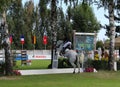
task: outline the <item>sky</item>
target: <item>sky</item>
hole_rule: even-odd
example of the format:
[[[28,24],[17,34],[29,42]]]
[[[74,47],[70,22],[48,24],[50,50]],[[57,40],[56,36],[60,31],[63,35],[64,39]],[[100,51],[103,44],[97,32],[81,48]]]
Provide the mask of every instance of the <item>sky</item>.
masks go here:
[[[105,11],[103,7],[99,9],[97,9],[97,5],[96,7],[94,4],[93,9],[95,16],[100,23],[101,24],[104,26],[106,23],[108,25],[109,24],[109,20],[106,18],[105,18],[104,14],[108,15],[108,11],[106,9]],[[105,36],[106,30],[104,29],[100,29],[100,32],[99,30],[97,40],[103,40],[104,41],[105,39],[109,39],[107,38],[109,37]]]
[[[104,10],[104,8],[97,9],[97,6],[93,5],[92,7],[96,18],[97,18],[98,22],[100,22],[102,25],[109,24],[108,18],[107,20],[104,16],[104,14],[107,14],[107,11]],[[97,40],[100,40],[105,41],[103,40],[108,39],[106,35],[105,37],[106,30],[104,29],[100,29],[100,30],[97,35]],[[33,0],[35,5],[37,5],[39,1],[40,0]],[[23,4],[25,1],[30,1],[28,0],[23,0]],[[65,7],[65,9],[66,9],[66,8]]]

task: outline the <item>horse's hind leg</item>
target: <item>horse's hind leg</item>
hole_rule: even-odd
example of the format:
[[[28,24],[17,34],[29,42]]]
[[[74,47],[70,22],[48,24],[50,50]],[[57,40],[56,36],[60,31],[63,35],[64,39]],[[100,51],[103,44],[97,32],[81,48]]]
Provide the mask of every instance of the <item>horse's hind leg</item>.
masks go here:
[[[78,69],[78,73],[80,73],[80,64],[79,57],[77,57],[77,63]]]
[[[78,73],[80,73],[80,64],[81,63],[77,62],[78,69]]]
[[[74,69],[73,73],[75,73],[76,67],[77,66],[73,63],[70,64],[72,65]]]

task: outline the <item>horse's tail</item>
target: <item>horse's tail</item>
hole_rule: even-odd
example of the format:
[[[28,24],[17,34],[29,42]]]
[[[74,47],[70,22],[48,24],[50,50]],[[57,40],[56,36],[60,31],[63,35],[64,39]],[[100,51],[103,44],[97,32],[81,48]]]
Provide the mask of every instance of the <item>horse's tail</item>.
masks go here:
[[[82,52],[80,55],[80,62],[83,63],[84,61],[85,56]]]
[[[84,53],[81,53],[79,56],[79,61],[82,65],[82,69],[84,66],[84,60],[85,56]]]

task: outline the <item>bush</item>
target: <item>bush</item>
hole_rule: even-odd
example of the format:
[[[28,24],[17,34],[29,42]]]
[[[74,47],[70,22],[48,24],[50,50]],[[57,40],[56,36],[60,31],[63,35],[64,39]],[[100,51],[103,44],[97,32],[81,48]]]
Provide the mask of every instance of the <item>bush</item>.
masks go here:
[[[58,68],[72,68],[72,65],[70,64],[68,59],[67,58],[63,58],[61,56],[58,60]],[[48,68],[51,69],[52,67],[51,63],[50,65],[49,63]]]
[[[95,69],[98,70],[101,68],[101,61],[99,60],[93,60],[92,64]]]
[[[92,62],[93,64],[93,60],[88,58],[88,60],[84,62],[84,67],[86,68],[93,67]]]
[[[104,60],[96,60],[88,59],[88,60],[84,62],[84,68],[95,68],[97,70],[104,70],[108,69],[108,62]],[[58,68],[72,68],[71,64],[69,63],[68,59],[63,58],[59,58],[58,61]]]
[[[120,70],[120,61],[117,61],[117,69]]]
[[[97,70],[104,70],[108,69],[108,61],[102,60],[95,60],[89,59],[85,62],[84,63],[84,67],[87,68],[93,67],[94,68]]]
[[[93,64],[92,62],[93,67],[97,70],[104,70],[108,69],[108,62],[103,60],[93,60]]]
[[[58,61],[58,68],[71,68],[72,67],[71,64],[70,64],[68,59],[66,58],[59,58]]]
[[[104,60],[93,60],[89,59],[85,62],[84,63],[84,68],[95,68],[97,70],[108,70],[108,61]],[[72,68],[71,64],[69,63],[68,59],[63,58],[59,58],[58,61],[58,68]],[[120,61],[117,61],[117,70],[120,70]],[[48,68],[52,68],[51,63],[50,65],[49,63]]]

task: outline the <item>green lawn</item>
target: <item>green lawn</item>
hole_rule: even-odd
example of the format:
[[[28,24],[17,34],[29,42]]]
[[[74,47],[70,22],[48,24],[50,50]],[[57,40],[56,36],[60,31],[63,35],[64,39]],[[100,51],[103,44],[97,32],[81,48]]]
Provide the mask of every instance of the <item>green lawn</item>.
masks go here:
[[[117,72],[99,71],[101,72],[93,73],[88,73],[72,74],[59,74],[43,75],[36,75],[26,76],[22,76],[6,77],[0,77],[0,86],[3,87],[35,87],[33,86],[38,87],[120,87],[120,73],[119,71]]]
[[[23,69],[21,70],[28,69],[47,69],[49,64],[51,64],[51,60],[32,60],[31,63],[31,65],[26,65],[22,66],[21,64],[21,61],[17,61],[16,64],[16,66],[14,66],[14,69]]]
[[[72,74],[73,73],[69,74],[59,74],[43,75],[36,75],[20,76],[14,76],[10,77],[12,76],[7,77],[3,76],[3,78],[1,75],[0,80],[0,86],[3,87],[35,87],[33,86],[40,87],[50,87],[48,86],[53,87],[120,87],[120,71],[115,72],[105,71],[100,71],[96,73],[88,73]],[[30,66],[21,66],[21,62],[19,61],[17,61],[17,63],[16,67],[13,68],[16,69],[41,69],[49,67],[47,66],[52,62],[49,60],[32,60],[32,65]]]

